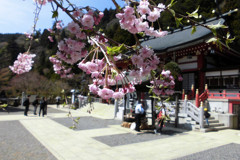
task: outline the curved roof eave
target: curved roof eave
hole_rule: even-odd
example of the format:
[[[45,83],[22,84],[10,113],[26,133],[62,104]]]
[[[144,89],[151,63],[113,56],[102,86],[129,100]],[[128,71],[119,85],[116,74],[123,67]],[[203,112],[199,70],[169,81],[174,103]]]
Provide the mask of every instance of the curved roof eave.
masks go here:
[[[212,32],[208,29],[205,28],[201,26],[197,26],[197,31],[193,34],[191,34],[192,30],[190,27],[181,31],[179,31],[175,33],[166,35],[166,36],[149,40],[141,43],[142,46],[146,46],[150,47],[155,50],[155,51],[160,53],[163,52],[168,52],[172,50],[172,48],[178,47],[178,49],[181,49],[182,47],[186,47],[189,45],[196,44],[204,42],[206,38],[211,36],[212,34]],[[219,23],[222,24],[226,21],[225,20],[221,18],[222,19],[215,20],[207,23],[204,25],[209,25],[213,24],[214,25]]]

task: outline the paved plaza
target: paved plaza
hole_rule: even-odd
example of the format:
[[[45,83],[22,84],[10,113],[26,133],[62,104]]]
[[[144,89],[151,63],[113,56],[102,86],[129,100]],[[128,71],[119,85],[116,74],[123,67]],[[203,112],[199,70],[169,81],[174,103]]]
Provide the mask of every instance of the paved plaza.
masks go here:
[[[33,115],[33,107],[31,106],[27,117],[23,115],[23,108],[19,107],[15,108],[9,108],[10,114],[0,111],[0,126],[1,130],[0,135],[0,160],[41,160],[45,159],[52,160],[116,160],[153,160],[157,159],[161,160],[176,159],[183,160],[200,159],[204,160],[209,159],[215,159],[219,160],[224,159],[239,159],[240,155],[240,130],[231,130],[231,129],[215,132],[204,133],[172,128],[170,127],[164,127],[162,135],[155,135],[152,131],[144,132],[137,132],[120,126],[122,121],[117,119],[113,119],[114,105],[109,105],[96,103],[91,114],[87,113],[88,106],[77,110],[71,110],[73,117],[80,117],[79,123],[75,131],[68,128],[73,125],[71,119],[67,117],[68,109],[61,107],[56,109],[56,105],[48,105],[48,114],[44,117],[40,117]]]

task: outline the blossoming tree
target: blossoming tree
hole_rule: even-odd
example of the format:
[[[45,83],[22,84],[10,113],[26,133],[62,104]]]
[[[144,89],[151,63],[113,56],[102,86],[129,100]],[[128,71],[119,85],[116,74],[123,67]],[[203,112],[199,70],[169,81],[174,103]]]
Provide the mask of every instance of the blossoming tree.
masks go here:
[[[102,12],[94,8],[88,7],[78,7],[67,0],[33,0],[36,4],[35,22],[34,27],[36,26],[37,20],[42,6],[51,3],[53,10],[53,18],[58,18],[58,10],[62,10],[73,20],[65,27],[71,32],[71,38],[65,38],[58,41],[58,50],[56,54],[48,59],[53,63],[55,73],[61,75],[62,78],[71,78],[75,75],[71,70],[71,65],[78,64],[79,69],[83,70],[86,74],[90,74],[94,84],[89,85],[89,91],[99,96],[104,99],[114,98],[116,99],[121,98],[127,93],[131,93],[135,91],[134,85],[141,83],[141,77],[150,75],[151,79],[150,93],[152,93],[154,98],[158,98],[162,95],[171,95],[174,93],[175,79],[182,80],[182,76],[173,77],[170,70],[163,70],[160,60],[154,52],[149,46],[141,46],[136,34],[147,35],[153,37],[163,37],[169,33],[160,28],[154,29],[153,25],[160,17],[162,12],[171,12],[175,19],[177,25],[181,24],[183,18],[191,21],[195,24],[201,25],[206,28],[212,30],[216,38],[211,38],[209,42],[214,41],[221,46],[220,39],[224,39],[228,45],[234,39],[229,39],[229,35],[224,37],[217,34],[216,28],[226,28],[226,26],[218,24],[216,25],[203,25],[193,20],[198,17],[197,9],[191,13],[187,12],[187,16],[176,14],[172,7],[176,2],[172,0],[168,6],[161,4],[156,4],[149,0],[143,0],[137,1],[129,0],[125,0],[126,4],[125,8],[120,7],[115,0],[111,0],[114,4],[118,12],[116,16],[122,29],[129,31],[136,38],[136,45],[130,46],[116,42],[110,38],[105,36],[100,30],[96,30],[96,27],[104,16]],[[18,58],[10,68],[15,74],[22,74],[29,71],[32,66],[34,54],[30,54],[30,49],[24,54],[20,53]],[[127,69],[123,70],[117,67],[118,60],[124,60],[128,62]],[[56,20],[56,29],[62,30],[62,22]],[[135,77],[134,81],[129,81],[124,71],[129,72],[129,75]],[[32,33],[27,33],[26,36],[31,39],[33,39]],[[193,24],[193,32],[196,32],[196,26]],[[110,40],[116,46],[110,46],[109,43]],[[110,86],[116,86],[116,90],[112,90]],[[49,35],[48,39],[52,42],[53,38]],[[99,59],[100,53],[105,58]],[[56,34],[50,28],[49,30],[52,34]],[[90,50],[85,47],[91,45]],[[131,52],[131,56],[124,54]]]

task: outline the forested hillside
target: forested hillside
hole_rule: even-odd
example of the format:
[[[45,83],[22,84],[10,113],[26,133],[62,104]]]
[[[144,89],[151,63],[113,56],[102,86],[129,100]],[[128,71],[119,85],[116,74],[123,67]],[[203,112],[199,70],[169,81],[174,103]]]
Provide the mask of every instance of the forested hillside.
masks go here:
[[[54,83],[60,80],[59,75],[55,74],[53,70],[52,64],[49,60],[48,57],[56,54],[57,50],[57,41],[70,36],[68,31],[66,29],[62,29],[59,35],[53,36],[54,42],[50,42],[48,38],[50,32],[46,29],[41,32],[37,31],[33,37],[37,40],[33,41],[30,52],[37,55],[34,59],[35,62],[33,68],[32,72],[36,75],[40,76],[44,79],[51,80],[47,83]],[[27,51],[30,43],[30,41],[26,39],[26,36],[22,34],[14,34],[0,34],[0,75],[0,89],[3,89],[5,87],[11,88],[13,84],[11,84],[13,77],[13,75],[8,68],[8,66],[13,64],[17,57],[18,53],[23,53]],[[97,28],[100,29],[108,36],[114,40],[129,45],[134,45],[135,41],[134,37],[126,31],[121,29],[119,25],[118,20],[115,16],[117,10],[111,9],[104,9],[104,16]],[[210,18],[214,16],[211,11],[214,9],[218,10],[214,0],[179,0],[174,7],[174,10],[179,13],[185,15],[187,11],[192,13],[199,5],[200,8],[198,13],[202,15],[207,18]],[[176,28],[175,20],[171,13],[163,12],[158,23],[153,24],[155,29],[161,27],[162,30],[166,30],[168,26]],[[240,45],[240,12],[235,13],[231,16],[230,27],[232,28],[236,38],[236,45]],[[228,12],[230,9],[240,8],[240,0],[218,0],[222,13]],[[66,81],[70,86],[74,88],[78,88],[81,83],[82,72],[75,65],[73,68],[74,72],[79,74],[81,77],[75,80],[70,80]],[[155,4],[162,3],[168,5],[172,0],[154,0]],[[186,21],[182,20],[184,25],[189,25]],[[11,94],[15,95],[20,93],[19,89],[19,93],[11,92]],[[53,25],[52,29],[56,30],[55,26]]]

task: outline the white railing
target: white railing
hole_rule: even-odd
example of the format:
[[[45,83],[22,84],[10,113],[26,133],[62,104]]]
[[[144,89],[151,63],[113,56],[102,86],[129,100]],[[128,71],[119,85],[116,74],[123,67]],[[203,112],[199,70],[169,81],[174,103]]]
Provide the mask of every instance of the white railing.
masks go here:
[[[187,106],[186,113],[197,122],[200,123],[200,110],[190,102],[187,102]]]
[[[119,107],[124,106],[124,99],[119,100],[116,102],[118,102],[118,106],[121,106]]]
[[[101,102],[101,98],[94,98],[94,102]]]
[[[182,112],[188,115],[186,116],[189,116],[197,122],[199,123],[201,128],[204,128],[204,121],[203,108],[202,106],[198,108],[191,102],[188,102],[188,100],[184,100],[183,104],[184,112]]]

